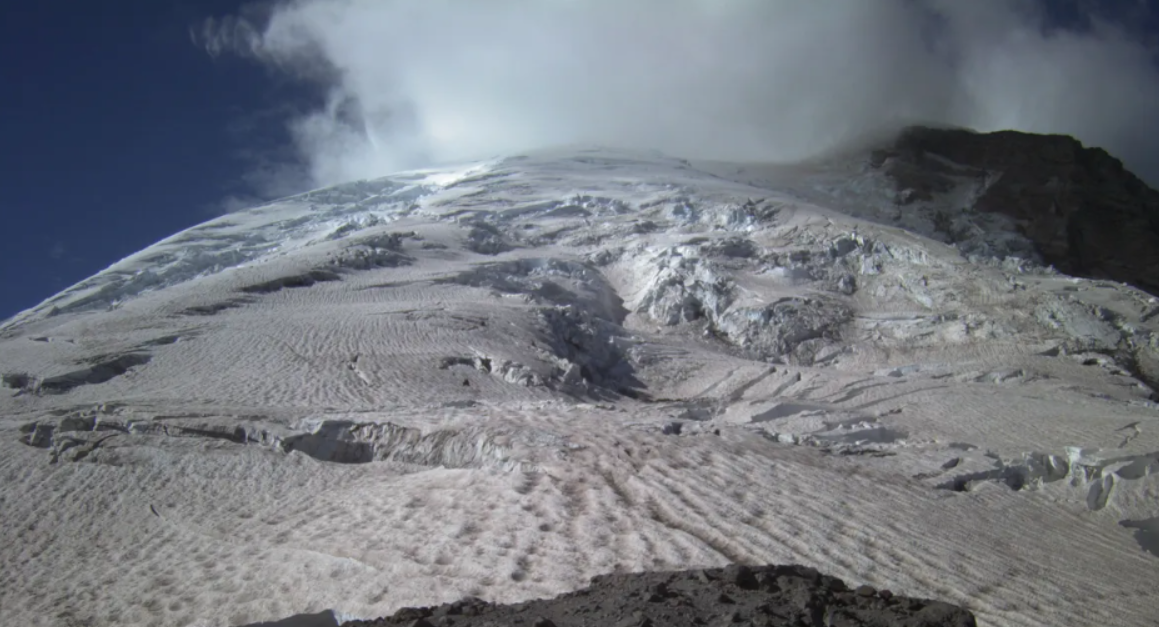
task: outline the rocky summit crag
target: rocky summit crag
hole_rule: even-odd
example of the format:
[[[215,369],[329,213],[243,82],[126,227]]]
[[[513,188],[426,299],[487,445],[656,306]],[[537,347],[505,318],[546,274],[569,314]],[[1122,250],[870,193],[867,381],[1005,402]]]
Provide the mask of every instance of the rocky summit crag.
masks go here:
[[[912,127],[901,133],[891,147],[875,151],[870,163],[895,181],[899,205],[933,199],[954,189],[963,177],[975,178],[982,191],[965,210],[1003,214],[1012,218],[1022,234],[1032,242],[1043,260],[1067,275],[1125,282],[1159,296],[1159,193],[1152,189],[1101,148],[1087,148],[1070,136],[1030,134],[1012,131],[979,133],[963,129]],[[952,242],[954,233],[946,232]]]

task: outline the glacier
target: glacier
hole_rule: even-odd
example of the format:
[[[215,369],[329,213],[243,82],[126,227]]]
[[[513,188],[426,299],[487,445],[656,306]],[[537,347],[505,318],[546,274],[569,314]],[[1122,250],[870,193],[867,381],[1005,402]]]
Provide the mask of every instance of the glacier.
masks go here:
[[[4,624],[241,625],[319,611],[364,618],[471,595],[508,603],[575,590],[596,574],[793,561],[852,581],[963,605],[987,625],[1150,624],[1159,600],[1152,586],[1159,564],[1139,537],[1159,512],[1159,300],[1141,289],[1103,278],[1070,277],[1049,265],[1012,218],[970,208],[1001,173],[957,176],[961,164],[939,162],[952,183],[928,196],[902,198],[868,149],[790,165],[701,162],[656,154],[577,146],[405,173],[321,189],[216,218],[149,246],[0,325],[0,507],[4,510],[0,618]]]

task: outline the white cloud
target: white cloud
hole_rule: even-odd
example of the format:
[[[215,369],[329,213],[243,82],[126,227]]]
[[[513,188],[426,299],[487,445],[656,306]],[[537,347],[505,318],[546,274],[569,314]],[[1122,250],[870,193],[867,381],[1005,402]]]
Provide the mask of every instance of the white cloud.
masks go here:
[[[292,133],[316,184],[330,184],[420,165],[571,143],[619,145],[708,158],[784,160],[805,157],[845,140],[913,121],[1072,134],[1090,144],[1101,145],[1151,176],[1159,170],[1147,138],[1159,132],[1159,83],[1150,50],[1105,21],[1085,33],[1045,29],[1041,1],[875,0],[297,0],[268,5],[262,14],[209,20],[197,39],[212,53],[237,52],[324,87],[327,105],[292,121]]]

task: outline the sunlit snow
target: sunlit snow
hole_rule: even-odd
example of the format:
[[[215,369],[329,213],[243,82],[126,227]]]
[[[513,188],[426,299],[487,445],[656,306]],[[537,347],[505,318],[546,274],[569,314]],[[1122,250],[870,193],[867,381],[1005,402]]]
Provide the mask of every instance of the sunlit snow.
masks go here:
[[[658,155],[575,149],[537,153],[336,186],[216,218],[129,257],[0,326],[0,512],[0,623],[7,625],[238,625],[327,610],[365,618],[475,595],[500,602],[554,595],[608,571],[720,565],[734,561],[808,564],[847,581],[965,605],[986,625],[1148,625],[1159,607],[1154,531],[1159,485],[1159,411],[1152,388],[1159,365],[1159,304],[1143,292],[1116,283],[1067,278],[1040,264],[1028,243],[997,217],[960,213],[945,218],[962,237],[948,244],[918,202],[900,209],[862,154],[791,166],[687,162]],[[948,210],[979,191],[973,181],[930,202]]]

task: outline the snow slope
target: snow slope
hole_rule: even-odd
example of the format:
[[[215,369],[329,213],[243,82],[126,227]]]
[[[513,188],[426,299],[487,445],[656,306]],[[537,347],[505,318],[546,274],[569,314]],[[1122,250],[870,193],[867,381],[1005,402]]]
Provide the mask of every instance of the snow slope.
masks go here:
[[[0,513],[0,625],[239,625],[332,608],[344,616],[375,617],[407,605],[431,605],[471,594],[502,602],[557,594],[605,572],[721,565],[734,561],[806,564],[849,581],[965,605],[987,625],[1149,625],[1157,614],[1159,414],[1153,390],[1159,370],[1159,302],[1119,283],[1071,279],[1040,266],[1008,225],[984,216],[953,216],[970,235],[948,246],[916,204],[898,210],[862,155],[792,166],[695,163],[655,155],[572,148],[336,186],[215,219],[143,250],[0,326]]]

